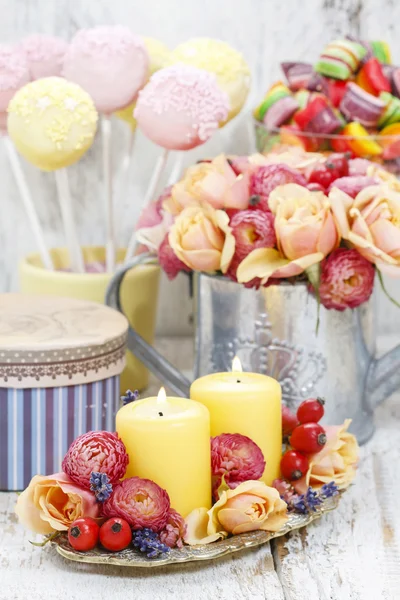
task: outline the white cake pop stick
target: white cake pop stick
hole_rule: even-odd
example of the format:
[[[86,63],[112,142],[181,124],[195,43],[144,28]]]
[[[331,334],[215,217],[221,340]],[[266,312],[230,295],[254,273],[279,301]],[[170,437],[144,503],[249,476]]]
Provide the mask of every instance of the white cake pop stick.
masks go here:
[[[67,172],[65,168],[54,171],[57,188],[60,207],[64,227],[65,235],[70,257],[70,266],[74,272],[83,273],[85,272],[84,261],[81,249],[79,243],[73,215],[72,203]]]
[[[103,171],[105,194],[106,224],[106,272],[114,272],[116,263],[116,252],[115,229],[114,213],[113,192],[112,163],[111,148],[111,120],[109,115],[103,115],[101,120],[103,149]]]
[[[146,192],[144,198],[143,202],[140,208],[139,215],[145,207],[154,199],[160,182],[161,177],[165,168],[169,153],[169,149],[164,149],[163,152],[158,159]],[[136,231],[134,230],[129,241],[129,242],[125,259],[125,263],[132,259],[134,255],[136,246]]]
[[[167,187],[176,183],[180,178],[182,172],[183,166],[184,153],[182,152],[178,152],[175,157],[173,167],[170,174],[167,184]]]
[[[132,129],[129,138],[127,151],[125,156],[121,164],[121,166],[116,178],[118,183],[118,193],[116,196],[122,200],[124,196],[127,192],[129,184],[129,177],[133,160],[135,147],[136,131]]]
[[[17,152],[12,142],[7,136],[3,136],[3,141],[10,164],[24,207],[29,222],[38,247],[42,262],[46,269],[53,271],[54,267],[50,254],[46,246],[43,232],[30,191],[25,178]]]

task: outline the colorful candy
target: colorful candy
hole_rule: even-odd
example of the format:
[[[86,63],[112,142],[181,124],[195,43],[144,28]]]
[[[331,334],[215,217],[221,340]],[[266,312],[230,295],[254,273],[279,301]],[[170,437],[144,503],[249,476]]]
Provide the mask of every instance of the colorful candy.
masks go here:
[[[352,74],[356,72],[360,64],[366,53],[366,49],[359,43],[348,40],[338,40],[330,43],[326,46],[319,60],[315,66],[315,71],[323,75],[337,79],[345,80],[349,79]]]
[[[344,95],[340,104],[340,109],[342,113],[348,121],[356,121],[368,128],[377,126],[379,120],[386,106],[383,101],[370,94],[353,82],[349,82],[347,86],[345,95]]]
[[[314,73],[313,67],[311,64],[299,62],[282,62],[281,65],[282,70],[284,73],[289,84],[291,90],[296,91],[308,87],[308,84]]]
[[[256,119],[265,124],[267,130],[279,128],[280,143],[300,146],[310,151],[323,151],[348,152],[352,157],[370,158],[380,162],[400,157],[400,67],[391,64],[390,48],[384,41],[367,41],[348,36],[344,39],[335,40],[327,44],[314,66],[301,61],[285,62],[280,65],[286,77],[286,83],[280,81],[272,86],[254,113]]]
[[[378,95],[382,92],[391,92],[391,85],[389,80],[384,73],[381,63],[375,58],[371,58],[362,67],[357,76],[357,84],[370,94]]]
[[[309,102],[305,108],[297,112],[294,116],[294,120],[301,129],[308,132],[330,134],[337,130],[341,127],[341,123],[329,105],[325,97],[319,95]]]
[[[390,49],[387,43],[382,41],[373,41],[370,43],[373,55],[382,63],[387,64],[391,64],[391,56]]]
[[[348,137],[347,142],[350,147],[356,156],[362,157],[377,156],[382,155],[382,148],[374,139],[370,137],[368,132],[359,122],[353,122],[345,126],[341,133],[343,135]]]
[[[380,94],[380,98],[385,104],[385,108],[378,122],[378,126],[384,128],[392,124],[400,121],[400,99],[387,92],[383,92]]]

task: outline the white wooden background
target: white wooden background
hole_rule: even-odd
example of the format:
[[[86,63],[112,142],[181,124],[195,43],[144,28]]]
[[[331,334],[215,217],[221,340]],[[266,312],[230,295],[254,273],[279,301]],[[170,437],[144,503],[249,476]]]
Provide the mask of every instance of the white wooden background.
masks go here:
[[[215,154],[221,151],[244,153],[250,150],[247,120],[249,111],[268,85],[279,76],[279,61],[293,59],[314,60],[326,41],[346,33],[359,34],[366,38],[385,39],[390,43],[394,58],[400,65],[400,38],[396,24],[400,23],[400,3],[394,0],[240,0],[0,0],[0,42],[13,42],[30,33],[36,32],[56,34],[68,39],[80,28],[103,24],[126,24],[136,33],[156,37],[171,47],[193,36],[219,37],[242,52],[251,66],[253,77],[253,90],[244,114],[231,123],[209,143],[186,156],[186,164],[201,156]],[[0,292],[18,288],[16,268],[19,257],[36,248],[25,221],[18,195],[0,143]],[[100,142],[98,139],[89,154],[77,165],[70,168],[71,182],[79,224],[79,238],[85,244],[101,244],[104,238],[104,222],[102,216],[102,190],[100,184]],[[138,204],[159,151],[139,135],[137,146],[136,162],[132,171],[130,188],[124,199],[118,203],[118,234],[121,245],[125,244],[136,217]],[[63,245],[63,238],[59,211],[55,198],[54,177],[26,165],[26,170],[38,207],[49,245]],[[162,295],[160,330],[164,333],[187,333],[190,309],[185,280],[178,280],[174,284],[164,283],[170,293]],[[384,298],[380,305],[380,328],[382,332],[391,331],[397,326],[400,332],[400,315]],[[115,156],[120,158],[127,143],[128,129],[122,124],[116,122],[114,133]],[[400,283],[391,281],[388,288],[400,298]],[[179,297],[180,311],[171,310]]]

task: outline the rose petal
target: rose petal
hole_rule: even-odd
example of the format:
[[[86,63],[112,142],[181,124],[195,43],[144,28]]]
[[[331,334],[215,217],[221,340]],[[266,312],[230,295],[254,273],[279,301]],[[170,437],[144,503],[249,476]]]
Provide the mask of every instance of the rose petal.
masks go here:
[[[208,531],[209,523],[210,519],[207,508],[200,508],[192,511],[185,519],[186,527],[186,534],[184,538],[185,543],[189,545],[208,544],[218,540],[227,536],[227,532],[221,531],[209,534]]]

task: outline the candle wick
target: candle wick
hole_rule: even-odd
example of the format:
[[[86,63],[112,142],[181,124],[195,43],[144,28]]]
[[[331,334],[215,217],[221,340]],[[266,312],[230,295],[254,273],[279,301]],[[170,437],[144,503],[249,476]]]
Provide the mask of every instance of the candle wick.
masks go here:
[[[241,383],[241,380],[237,379],[237,383]]]
[[[160,412],[158,413],[161,418],[163,415],[163,414],[164,413]]]

